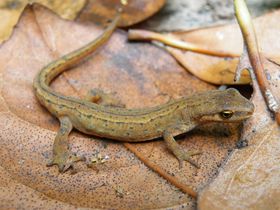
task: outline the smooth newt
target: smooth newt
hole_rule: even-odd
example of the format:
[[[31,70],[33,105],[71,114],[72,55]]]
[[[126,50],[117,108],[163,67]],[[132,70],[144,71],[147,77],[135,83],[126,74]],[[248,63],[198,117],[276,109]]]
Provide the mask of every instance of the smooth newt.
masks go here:
[[[115,18],[102,34],[97,39],[78,49],[52,62],[41,70],[36,77],[33,84],[35,93],[40,103],[50,111],[50,113],[58,118],[60,122],[60,128],[55,139],[53,149],[53,158],[50,165],[58,165],[60,172],[64,172],[77,161],[82,160],[82,158],[72,154],[69,147],[68,140],[68,136],[73,127],[84,133],[117,140],[131,142],[138,142],[151,140],[162,136],[167,146],[179,160],[180,167],[184,160],[196,165],[189,157],[198,153],[193,151],[185,152],[174,139],[174,136],[187,132],[199,125],[209,122],[239,122],[251,116],[254,110],[254,105],[244,97],[236,89],[220,90],[215,90],[196,94],[192,96],[171,101],[165,104],[150,108],[136,109],[127,109],[120,107],[115,107],[116,103],[112,100],[106,106],[106,99],[104,105],[97,104],[99,97],[95,93],[83,100],[71,97],[65,96],[56,92],[49,87],[50,83],[60,74],[90,54],[97,48],[109,39],[115,29],[120,18],[119,14]],[[101,97],[105,95],[101,93]]]

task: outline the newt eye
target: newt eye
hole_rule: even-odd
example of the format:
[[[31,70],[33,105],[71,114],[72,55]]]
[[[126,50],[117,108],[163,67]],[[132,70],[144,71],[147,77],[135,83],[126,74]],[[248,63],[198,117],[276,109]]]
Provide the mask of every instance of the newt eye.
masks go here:
[[[233,116],[233,112],[229,110],[225,110],[221,112],[220,115],[222,118],[227,119],[231,118]]]

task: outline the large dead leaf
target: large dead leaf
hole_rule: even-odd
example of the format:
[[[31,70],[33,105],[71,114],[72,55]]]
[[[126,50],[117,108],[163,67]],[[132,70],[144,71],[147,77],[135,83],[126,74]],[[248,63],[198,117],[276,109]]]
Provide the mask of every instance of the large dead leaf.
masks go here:
[[[79,166],[77,174],[59,174],[56,167],[47,168],[46,164],[51,157],[52,146],[56,132],[58,128],[57,120],[38,103],[33,93],[32,82],[37,72],[46,64],[58,57],[82,46],[102,33],[102,29],[92,25],[82,25],[60,19],[48,10],[38,7],[26,11],[23,16],[10,40],[3,44],[0,49],[0,163],[5,179],[13,180],[14,184],[10,187],[1,181],[0,199],[1,207],[6,208],[17,206],[27,206],[33,209],[41,203],[51,208],[58,206],[62,209],[69,209],[70,205],[77,207],[102,208],[116,208],[120,209],[143,208],[161,208],[168,207],[193,208],[195,201],[159,176],[142,163],[120,143],[88,136],[77,132],[73,132],[70,139],[72,150],[89,157],[94,153],[110,156],[105,164],[97,165],[98,170],[88,169],[82,162]],[[128,43],[126,39],[126,32],[119,30],[113,36],[107,44],[85,62],[62,75],[55,81],[52,87],[66,95],[81,97],[85,96],[88,90],[98,87],[106,91],[111,92],[130,108],[154,106],[165,102],[172,98],[176,98],[189,95],[195,92],[214,88],[184,71],[169,54],[158,48],[148,44]],[[158,165],[183,183],[191,185],[196,190],[201,189],[216,173],[218,168],[227,156],[229,151],[233,148],[238,135],[238,130],[235,124],[229,127],[232,135],[228,136],[223,125],[214,125],[198,132],[193,132],[179,138],[180,144],[186,149],[200,149],[204,154],[194,159],[202,166],[199,170],[186,163],[183,169],[179,170],[177,160],[166,148],[163,141],[157,140],[145,143],[132,144],[146,158]],[[29,200],[25,202],[20,200],[21,196],[14,196],[15,200],[6,199],[6,192],[10,192],[16,184]]]
[[[169,48],[169,50],[179,61],[183,65],[192,73],[205,81],[207,81],[216,84],[234,84],[234,76],[238,61],[238,58],[221,58],[190,52],[186,52]],[[226,26],[222,26],[196,30],[189,32],[185,32],[173,33],[172,36],[196,44],[202,48],[206,48],[218,52],[222,51],[236,56],[240,56],[242,51],[243,41],[238,25],[228,25]],[[260,17],[255,19],[254,23],[261,51],[263,52],[264,56],[273,60],[280,60],[280,53],[279,55],[280,43],[278,40],[280,35],[280,26],[277,24],[280,17],[280,10]],[[242,77],[239,83],[244,84],[250,82],[250,80],[248,72],[244,72]]]
[[[201,194],[199,201],[199,208],[202,209],[258,209],[280,209],[280,203],[279,197],[280,193],[280,144],[279,140],[280,136],[280,131],[279,126],[273,117],[266,104],[258,85],[254,79],[254,94],[252,100],[255,105],[255,114],[244,124],[244,131],[241,138],[244,142],[248,142],[249,146],[240,150],[235,150],[230,157],[225,167],[221,170],[219,175]],[[275,98],[278,102],[280,97],[279,92],[280,79],[279,74],[280,67],[263,58],[262,60],[265,71],[266,78],[268,82],[271,91]],[[243,59],[241,66],[251,66],[248,59]]]
[[[15,178],[0,166],[0,188],[1,196],[0,209],[42,209],[45,207],[44,209],[60,209],[64,208],[69,210],[76,209],[75,206],[70,205],[53,199],[48,197],[41,193],[25,185],[14,179]]]
[[[167,50],[190,72],[194,75],[203,80],[215,84],[237,84],[234,80],[235,71],[238,63],[238,58],[241,54],[242,51],[243,41],[238,24],[222,26],[198,29],[197,30],[176,32],[166,34],[165,37],[169,38],[171,37],[181,41],[185,41],[196,46],[197,50],[204,51],[211,51],[213,55],[220,55],[219,57],[215,56],[206,55],[202,53],[197,53],[189,51],[175,49],[171,47],[167,47]],[[280,25],[278,24],[280,16],[280,10],[255,19],[254,22],[259,43],[260,48],[264,55],[266,57],[276,62],[280,63],[280,55],[279,51],[280,47],[280,42],[278,41],[280,34]],[[248,72],[243,72],[241,79],[238,83],[241,84],[247,84],[251,81]],[[223,54],[232,55],[232,57],[221,57],[221,53]],[[143,36],[147,40],[148,33],[144,35],[143,31]]]
[[[169,34],[182,40],[185,40],[194,44],[196,44],[202,48],[212,49],[212,51],[223,52],[237,56],[240,56],[243,50],[243,40],[238,24],[229,24],[231,25],[220,26],[200,29],[187,32],[178,32]],[[280,57],[279,48],[280,50],[280,43],[277,41],[280,33],[280,27],[278,23],[277,25],[280,15],[280,10],[261,16],[255,19],[253,22],[256,32],[258,38],[259,46],[264,55],[269,58]]]
[[[72,0],[60,1],[38,0],[2,0],[0,3],[0,43],[1,43],[9,38],[23,11],[26,6],[36,3],[40,4],[45,6],[56,13],[62,18],[72,20],[76,18],[79,13],[81,13],[79,16],[79,20],[84,21],[88,21],[100,24],[107,24],[108,19],[112,18],[112,14],[115,13],[116,9],[122,7],[123,11],[122,18],[119,25],[122,26],[129,26],[142,21],[147,18],[151,16],[159,10],[160,10],[165,3],[165,0],[157,0],[149,1],[145,0],[137,1],[133,0],[128,1],[114,0],[92,0],[88,1],[84,0]],[[121,2],[127,3],[123,6]],[[84,8],[85,4],[87,6]],[[81,12],[82,8],[84,10]]]
[[[62,17],[66,19],[74,19],[78,13],[84,6],[86,2],[86,0],[75,0],[77,1],[70,0],[60,1],[38,0],[2,0],[0,3],[0,43],[1,43],[9,38],[12,32],[14,27],[17,23],[24,9],[28,4],[39,3],[45,6],[54,11]]]
[[[234,1],[237,19],[244,38],[244,51],[238,66],[237,76],[243,68],[251,69],[252,78],[254,90],[254,94],[252,99],[256,107],[255,114],[245,123],[244,132],[241,138],[249,143],[249,147],[245,148],[240,151],[234,151],[229,161],[218,177],[201,195],[199,205],[201,209],[280,209],[280,203],[279,197],[280,193],[280,164],[279,160],[280,154],[280,146],[279,139],[280,135],[279,122],[279,89],[280,81],[279,74],[280,66],[265,59],[259,51],[257,41],[257,39],[245,1],[241,0]]]

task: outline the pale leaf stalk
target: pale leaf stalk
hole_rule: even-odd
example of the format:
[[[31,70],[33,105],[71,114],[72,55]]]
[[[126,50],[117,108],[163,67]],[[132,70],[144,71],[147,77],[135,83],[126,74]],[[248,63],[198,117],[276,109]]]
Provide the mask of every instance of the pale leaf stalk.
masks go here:
[[[209,49],[205,47],[203,48],[200,46],[190,42],[182,41],[171,36],[165,35],[158,33],[150,31],[144,30],[134,30],[132,29],[128,31],[128,39],[130,40],[134,40],[138,41],[139,40],[158,41],[164,44],[178,49],[195,52],[208,55],[222,57],[237,57],[241,56],[231,53],[219,50],[220,51],[216,50]]]

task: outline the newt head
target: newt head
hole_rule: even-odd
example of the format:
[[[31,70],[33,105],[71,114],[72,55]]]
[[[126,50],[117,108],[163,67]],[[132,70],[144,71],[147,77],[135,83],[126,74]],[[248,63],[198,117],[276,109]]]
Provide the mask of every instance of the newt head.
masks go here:
[[[254,111],[254,104],[246,98],[239,93],[236,89],[231,88],[223,91],[221,90],[217,90],[206,93],[201,95],[200,97],[204,97],[203,101],[206,102],[200,106],[203,108],[199,107],[198,106],[197,111],[198,111],[196,121],[197,119],[200,123],[213,122],[239,122],[251,117]]]

